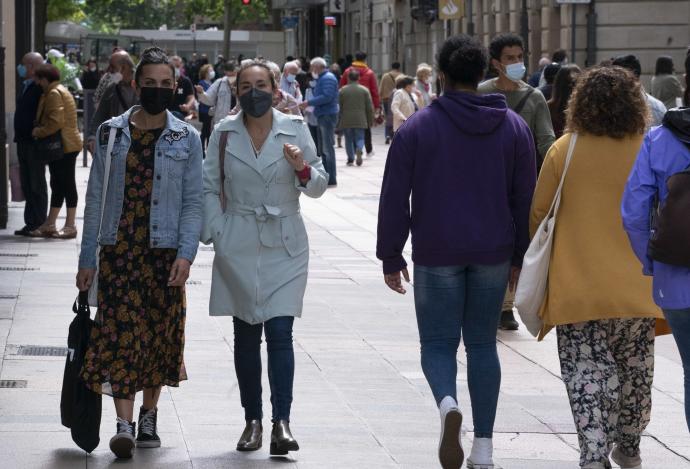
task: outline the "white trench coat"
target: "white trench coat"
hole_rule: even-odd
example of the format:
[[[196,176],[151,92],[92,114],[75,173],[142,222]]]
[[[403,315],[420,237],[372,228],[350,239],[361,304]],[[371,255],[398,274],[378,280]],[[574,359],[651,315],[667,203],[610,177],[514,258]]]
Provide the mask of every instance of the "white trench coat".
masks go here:
[[[273,126],[259,154],[256,158],[243,120],[243,112],[223,119],[215,128],[210,138],[203,170],[204,194],[204,218],[201,241],[206,244],[213,242],[215,250],[209,311],[212,316],[234,316],[250,324],[258,324],[278,316],[301,316],[307,281],[309,254],[307,233],[300,213],[299,196],[303,193],[316,199],[326,191],[328,178],[307,126],[300,116],[290,116],[273,109]],[[311,169],[311,180],[303,187],[292,168],[283,156],[283,146],[287,142],[299,147]],[[226,210],[224,214],[220,202],[219,139],[221,131],[229,131],[225,155],[225,184]]]

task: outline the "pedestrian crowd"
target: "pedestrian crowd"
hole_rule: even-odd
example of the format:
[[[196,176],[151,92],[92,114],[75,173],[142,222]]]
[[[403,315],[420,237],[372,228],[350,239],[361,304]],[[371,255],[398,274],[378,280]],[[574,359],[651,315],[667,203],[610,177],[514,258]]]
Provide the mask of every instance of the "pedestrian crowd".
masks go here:
[[[233,317],[235,367],[246,426],[235,449],[254,452],[263,446],[263,426],[261,342],[266,337],[271,409],[270,455],[279,457],[300,449],[290,427],[295,361],[293,346],[293,319],[301,316],[308,275],[309,241],[300,211],[300,196],[317,198],[338,184],[335,147],[344,139],[347,166],[362,166],[374,153],[371,128],[384,124],[385,143],[390,145],[381,189],[376,252],[383,265],[384,282],[402,295],[410,278],[403,252],[411,234],[414,266],[414,299],[424,373],[441,415],[438,461],[444,469],[493,469],[493,437],[502,370],[496,347],[497,329],[518,330],[515,310],[539,341],[555,328],[561,371],[578,436],[581,468],[642,468],[641,436],[650,419],[655,335],[672,332],[685,369],[686,417],[690,426],[690,203],[690,107],[690,51],[685,61],[685,87],[677,77],[671,57],[658,57],[649,93],[641,84],[641,61],[634,55],[619,56],[587,69],[570,63],[564,50],[539,60],[539,69],[527,76],[522,38],[510,33],[493,38],[487,50],[477,39],[462,34],[445,40],[435,67],[422,62],[409,77],[396,62],[379,80],[362,52],[331,65],[323,57],[288,59],[281,65],[262,58],[209,62],[205,54],[187,61],[155,47],[147,48],[136,63],[125,50],[115,50],[103,75],[91,59],[80,78],[85,88],[94,89],[95,115],[83,125],[87,149],[92,154],[76,283],[98,312],[79,377],[92,392],[113,396],[117,417],[110,448],[118,458],[132,458],[134,448],[158,447],[157,405],[162,386],[176,386],[187,377],[184,361],[186,301],[184,288],[200,242],[215,246],[209,314]],[[60,71],[35,51],[25,55],[17,71],[23,80],[14,123],[25,203],[24,226],[15,235],[64,239],[77,238],[75,161],[83,146],[74,98],[60,82]],[[457,393],[457,352],[461,338],[465,346],[474,439],[467,459],[461,442],[463,417]],[[134,421],[134,397],[140,391],[145,397]],[[65,226],[56,228],[62,205],[66,205]],[[50,175],[50,207],[45,172],[46,165]]]

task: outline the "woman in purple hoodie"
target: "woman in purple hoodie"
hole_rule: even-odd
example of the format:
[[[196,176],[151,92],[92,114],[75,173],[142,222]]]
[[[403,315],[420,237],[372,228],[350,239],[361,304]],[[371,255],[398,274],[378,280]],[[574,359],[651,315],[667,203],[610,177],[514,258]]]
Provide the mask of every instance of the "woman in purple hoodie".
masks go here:
[[[508,108],[504,97],[498,94],[478,95],[476,91],[487,67],[487,52],[477,40],[463,34],[447,39],[440,52],[438,62],[444,92],[442,96],[410,117],[398,130],[388,154],[379,207],[377,257],[382,260],[386,285],[398,293],[405,293],[401,278],[410,281],[403,250],[411,230],[415,303],[420,338],[422,368],[440,410],[442,423],[439,456],[443,469],[460,469],[464,458],[460,437],[462,418],[457,401],[457,351],[462,334],[467,352],[469,388],[475,434],[472,450],[467,462],[467,468],[493,468],[492,435],[500,384],[500,367],[496,346],[496,331],[506,286],[517,281],[523,257],[529,242],[528,217],[536,176],[533,139],[526,122]]]
[[[628,234],[632,247],[642,264],[644,274],[653,276],[653,297],[655,302],[663,311],[664,315],[670,326],[681,356],[684,370],[685,404],[686,419],[690,430],[690,268],[675,266],[652,260],[647,253],[651,234],[650,217],[656,195],[662,207],[668,195],[667,180],[673,175],[690,167],[690,108],[670,109],[664,117],[663,125],[649,131],[640,150],[625,190],[622,203],[622,214],[624,227]]]

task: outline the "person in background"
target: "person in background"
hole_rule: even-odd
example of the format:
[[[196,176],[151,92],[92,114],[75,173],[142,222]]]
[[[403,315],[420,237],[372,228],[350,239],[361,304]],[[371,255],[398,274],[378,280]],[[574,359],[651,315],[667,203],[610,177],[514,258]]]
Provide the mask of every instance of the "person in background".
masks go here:
[[[543,55],[540,59],[538,63],[538,68],[530,77],[527,82],[531,86],[535,88],[539,88],[539,82],[541,78],[543,72],[546,66],[550,65],[553,62],[549,59],[548,55]]]
[[[438,453],[442,469],[460,469],[464,458],[461,437],[462,416],[457,399],[457,352],[462,336],[467,356],[467,378],[474,430],[474,441],[466,467],[477,469],[493,469],[493,432],[501,380],[501,369],[496,344],[497,324],[506,287],[517,282],[524,254],[529,243],[528,214],[536,177],[533,140],[525,121],[507,107],[505,98],[499,94],[479,95],[476,90],[487,68],[487,53],[477,38],[459,34],[446,40],[438,56],[438,68],[445,84],[444,93],[429,106],[422,109],[398,130],[388,153],[380,197],[377,234],[377,257],[382,261],[385,284],[393,290],[404,295],[403,278],[410,282],[403,251],[411,231],[414,266],[414,300],[421,347],[421,366],[441,415],[441,434]]]
[[[225,62],[223,77],[215,80],[209,88],[205,90],[200,86],[196,86],[196,90],[199,102],[214,108],[212,127],[216,125],[219,121],[228,116],[237,103],[236,96],[236,92],[234,88],[237,73],[234,62]]]
[[[334,75],[328,71],[326,61],[319,56],[311,60],[311,75],[316,82],[313,88],[313,98],[304,101],[299,105],[303,109],[314,106],[314,114],[318,121],[318,140],[319,148],[318,153],[323,160],[324,167],[329,176],[328,186],[333,187],[337,186],[335,150],[334,145],[334,137],[339,111],[338,101],[339,97],[338,90],[338,82]]]
[[[301,116],[302,114],[299,106],[301,101],[299,101],[290,93],[283,91],[281,87],[277,87],[274,94],[273,103],[272,107],[283,113]],[[275,81],[276,83],[280,83],[282,75],[280,68],[275,62],[266,61],[266,64],[274,75]]]
[[[182,59],[178,56],[171,56],[170,61],[174,68],[177,82],[173,99],[168,108],[176,118],[183,120],[189,115],[194,108],[195,103],[194,86],[191,80],[184,73],[184,68]]]
[[[558,49],[552,54],[551,63],[555,63],[560,65],[564,65],[568,63],[567,52],[563,49]],[[538,87],[542,87],[546,85],[546,80],[544,75],[544,71],[542,69],[542,73],[540,77]]]
[[[96,60],[91,58],[87,63],[83,71],[80,79],[83,89],[88,90],[95,90],[98,86],[100,77]]]
[[[569,148],[575,138],[574,148],[562,189],[561,202],[556,220],[545,298],[539,314],[544,324],[537,338],[542,339],[552,328],[556,328],[561,375],[567,391],[580,449],[580,467],[588,469],[611,469],[610,456],[621,468],[635,468],[641,465],[640,448],[641,436],[651,416],[655,329],[656,319],[663,316],[649,296],[651,282],[643,276],[627,243],[620,216],[621,198],[647,125],[648,111],[639,82],[632,72],[617,66],[591,68],[583,72],[577,82],[568,106],[566,132],[549,150],[540,173],[532,204],[530,219],[530,235],[538,236],[537,229],[549,212],[564,171]]]
[[[648,122],[650,127],[661,125],[664,116],[667,110],[664,104],[646,91],[641,84],[641,88],[648,106],[651,112],[651,117]],[[639,82],[641,74],[641,65],[639,59],[630,53],[629,55],[618,56],[613,59],[611,65],[625,68],[633,72],[633,73]]]
[[[94,95],[94,104],[97,108],[101,100],[102,96],[112,83],[119,83],[123,78],[120,70],[124,65],[133,64],[133,62],[129,54],[123,49],[117,47],[114,48],[110,58],[108,67],[105,73],[101,76]]]
[[[111,118],[122,114],[133,106],[138,103],[138,99],[135,88],[132,87],[132,82],[134,71],[134,64],[129,55],[118,55],[115,63],[117,67],[111,75],[110,84],[105,90],[96,108],[96,110],[88,128],[87,146],[90,153],[95,155],[96,136],[97,129],[102,123]]]
[[[219,54],[214,65],[215,76],[218,78],[222,77],[224,74],[224,66],[226,62],[223,55]]]
[[[684,397],[686,422],[690,431],[690,288],[690,269],[682,266],[674,266],[653,260],[648,253],[650,238],[654,228],[651,224],[650,214],[657,210],[656,203],[662,206],[668,199],[668,189],[666,182],[672,176],[690,167],[690,108],[668,110],[662,126],[652,129],[647,133],[626,186],[621,207],[623,223],[628,235],[631,246],[642,265],[644,274],[653,277],[653,299],[662,310],[670,326],[681,357],[684,373]],[[683,224],[686,220],[674,220]]]
[[[546,66],[543,73],[546,84],[538,89],[548,102],[551,98],[554,81],[557,74],[561,67],[560,63],[553,63]]]
[[[342,76],[343,78],[344,74],[339,64],[338,63],[334,63],[330,65],[329,69],[334,75],[340,83]]]
[[[482,94],[500,93],[506,97],[508,107],[520,115],[528,125],[536,144],[535,161],[539,170],[542,158],[547,152],[555,140],[555,136],[547,103],[540,91],[522,81],[525,75],[524,54],[524,44],[520,37],[511,33],[497,35],[491,42],[489,49],[492,67],[498,72],[498,77],[481,83],[478,88],[478,92]],[[520,324],[515,320],[513,311],[514,299],[514,291],[509,290],[506,295],[499,327],[504,330],[517,330]]]
[[[300,65],[300,70],[297,75],[296,80],[299,85],[302,96],[306,97],[306,91],[310,86],[310,82],[312,81],[312,77],[310,73],[310,61],[305,57],[299,57],[298,61]]]
[[[300,196],[319,198],[326,190],[327,176],[302,117],[284,114],[272,108],[272,101],[278,86],[273,73],[264,61],[253,61],[241,67],[237,77],[237,89],[242,112],[221,121],[214,129],[203,173],[204,196],[202,242],[206,244],[213,242],[215,253],[209,310],[212,316],[232,316],[234,332],[234,361],[245,425],[236,447],[237,451],[258,451],[263,445],[263,423],[261,338],[266,337],[273,426],[270,439],[270,456],[283,456],[300,448],[290,429],[295,365],[293,342],[294,317],[301,317],[308,274],[309,252],[308,236],[300,212]],[[227,132],[228,144],[220,156],[222,132]],[[223,178],[233,180],[227,185]]]
[[[205,159],[206,150],[212,129],[213,116],[209,114],[211,107],[200,101],[198,106],[199,120],[202,124],[202,129],[200,134],[203,156]],[[205,93],[212,85],[213,81],[215,78],[215,69],[209,64],[204,64],[199,71],[199,85]]]
[[[422,63],[417,66],[416,75],[415,88],[421,99],[422,108],[431,104],[431,101],[436,98],[436,96],[432,89],[431,82],[433,71],[432,67],[426,63]]]
[[[75,100],[67,88],[60,84],[60,72],[55,66],[48,64],[43,64],[36,70],[35,79],[43,91],[39,104],[37,114],[37,122],[32,132],[32,136],[38,139],[47,137],[60,131],[64,153],[62,158],[49,163],[51,195],[50,208],[47,220],[35,230],[31,231],[30,236],[35,237],[52,237],[62,239],[72,239],[77,237],[76,214],[78,198],[75,175],[76,159],[83,145],[77,122],[77,114]],[[64,227],[59,231],[55,227],[62,205],[66,202],[66,219]]]
[[[360,73],[359,84],[366,87],[370,92],[375,112],[380,109],[380,99],[376,75],[372,69],[366,64],[367,55],[364,51],[360,51],[355,54],[355,60],[345,71],[340,81],[341,88],[347,84],[349,71],[354,68]],[[368,157],[373,157],[375,154],[372,143],[371,129],[367,128],[365,132],[365,146]]]
[[[679,107],[682,102],[683,94],[683,88],[680,81],[675,74],[675,70],[673,60],[670,56],[661,56],[657,58],[655,69],[655,73],[651,83],[651,95],[658,99],[669,109]]]
[[[411,77],[403,75],[399,75],[396,80],[396,90],[393,94],[391,105],[391,111],[393,115],[394,125],[393,124],[394,133],[396,133],[405,121],[422,107],[421,97],[415,91],[415,80]]]
[[[347,165],[351,166],[355,163],[359,166],[363,165],[362,155],[364,147],[364,130],[372,125],[374,116],[373,106],[369,90],[359,84],[360,75],[358,70],[351,68],[349,74],[349,84],[339,90],[339,106],[340,110],[338,128],[343,131],[345,138],[345,145],[347,156]]]
[[[379,94],[382,102],[385,115],[385,143],[389,145],[393,137],[394,128],[393,121],[393,115],[391,109],[392,96],[396,89],[396,80],[399,75],[401,75],[401,66],[399,62],[394,62],[391,67],[391,70],[383,75],[380,82]]]
[[[45,60],[38,52],[29,52],[22,57],[21,62],[17,67],[17,73],[22,82],[21,90],[17,95],[14,119],[14,140],[17,146],[17,154],[20,168],[20,181],[26,199],[23,214],[24,226],[13,233],[18,236],[28,236],[31,232],[44,224],[46,220],[48,201],[45,173],[45,164],[40,161],[36,154],[34,138],[32,134],[39,104],[43,92],[35,77],[36,72]]]
[[[79,291],[88,291],[98,274],[97,288],[99,319],[91,330],[80,378],[92,392],[113,395],[116,412],[116,434],[110,439],[110,448],[117,458],[131,458],[135,446],[140,449],[161,447],[161,439],[157,431],[158,400],[163,386],[176,386],[187,377],[184,362],[186,307],[185,284],[198,249],[203,214],[202,153],[199,135],[192,126],[176,118],[166,110],[166,103],[172,99],[177,80],[168,58],[160,48],[152,47],[143,51],[134,80],[141,103],[101,125],[98,130],[98,144],[88,183],[77,283]],[[115,139],[111,165],[112,176],[109,180],[105,200],[101,200],[108,142],[113,131]],[[144,392],[137,422],[133,422],[135,398],[138,392]]]
[[[548,103],[550,114],[555,135],[557,139],[563,135],[566,119],[566,109],[577,80],[582,70],[575,64],[566,64],[559,69],[554,81],[552,96]]]
[[[297,81],[297,77],[300,71],[300,66],[298,62],[290,61],[285,63],[280,81],[280,89],[285,93],[293,97],[298,103],[304,99],[298,82]]]

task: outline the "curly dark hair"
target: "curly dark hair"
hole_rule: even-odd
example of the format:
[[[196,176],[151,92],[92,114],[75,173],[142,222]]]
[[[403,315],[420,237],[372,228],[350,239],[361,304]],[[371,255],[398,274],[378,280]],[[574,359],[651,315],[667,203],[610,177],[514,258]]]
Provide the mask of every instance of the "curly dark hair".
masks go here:
[[[491,58],[499,61],[504,48],[509,47],[518,46],[524,50],[524,43],[521,37],[512,33],[505,33],[496,36],[490,41],[489,52]]]
[[[476,87],[483,78],[486,72],[488,60],[486,50],[478,39],[462,34],[448,38],[444,43],[438,55],[438,66],[445,76],[451,85],[460,84]]]
[[[566,131],[615,138],[623,138],[627,136],[644,133],[647,127],[649,118],[649,110],[639,81],[632,72],[619,66],[603,67],[596,66],[583,72],[578,79],[566,112]]]
[[[167,65],[171,72],[173,79],[175,75],[173,66],[164,50],[157,46],[153,46],[146,49],[142,52],[139,63],[136,67],[134,78],[136,84],[139,85],[139,80],[143,72],[143,68],[147,65],[160,64]]]

